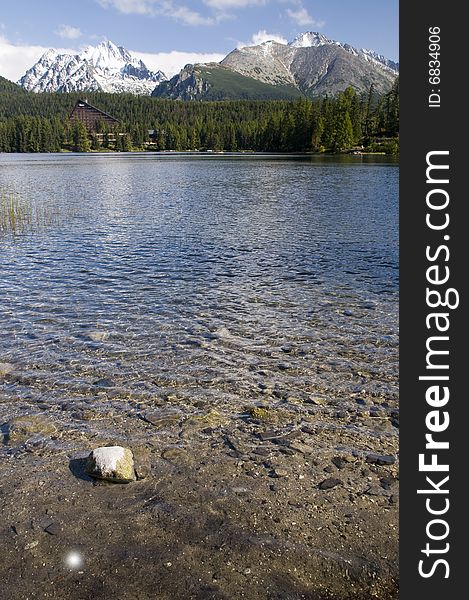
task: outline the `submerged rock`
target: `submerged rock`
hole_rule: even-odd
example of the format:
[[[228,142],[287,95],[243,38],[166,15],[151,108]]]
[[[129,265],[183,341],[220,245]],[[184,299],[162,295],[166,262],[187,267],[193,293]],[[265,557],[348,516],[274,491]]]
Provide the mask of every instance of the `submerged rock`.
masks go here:
[[[97,387],[104,388],[109,388],[114,387],[114,382],[108,378],[101,378],[101,379],[93,381],[93,385]]]
[[[140,447],[138,448],[134,448],[133,456],[134,458],[134,465],[136,477],[139,480],[145,479],[151,476],[150,450],[144,447]]]
[[[133,455],[130,449],[118,446],[95,448],[88,457],[86,465],[86,472],[93,477],[117,483],[127,483],[136,480]]]
[[[6,436],[6,440],[9,445],[23,443],[34,436],[40,435],[46,437],[53,435],[57,430],[57,428],[43,416],[39,414],[33,414],[14,418],[9,421]]]
[[[92,330],[88,332],[88,338],[92,341],[96,342],[100,342],[104,341],[109,337],[109,333],[104,331],[96,330]]]
[[[220,427],[225,424],[227,419],[221,414],[216,410],[214,409],[202,414],[197,414],[188,416],[185,420],[183,424],[183,428],[185,432],[190,431],[196,431],[210,427]]]
[[[163,450],[162,454],[162,458],[171,462],[177,465],[185,464],[189,464],[192,460],[190,454],[185,449],[178,447],[170,447]]]
[[[161,413],[147,413],[142,415],[142,419],[155,427],[160,428],[164,428],[179,425],[182,416],[178,413],[169,413],[165,414]]]
[[[8,363],[0,362],[0,377],[6,376],[14,371],[14,365],[10,363]]]

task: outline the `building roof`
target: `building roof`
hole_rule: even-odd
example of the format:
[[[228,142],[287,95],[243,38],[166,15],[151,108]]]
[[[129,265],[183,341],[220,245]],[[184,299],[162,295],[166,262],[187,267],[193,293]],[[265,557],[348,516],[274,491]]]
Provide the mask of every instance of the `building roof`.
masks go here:
[[[78,109],[83,109],[90,114],[94,114],[97,117],[102,117],[106,121],[111,121],[114,123],[119,123],[118,119],[99,109],[87,102],[87,100],[79,99],[76,103],[70,114],[70,119],[78,112],[82,112]]]

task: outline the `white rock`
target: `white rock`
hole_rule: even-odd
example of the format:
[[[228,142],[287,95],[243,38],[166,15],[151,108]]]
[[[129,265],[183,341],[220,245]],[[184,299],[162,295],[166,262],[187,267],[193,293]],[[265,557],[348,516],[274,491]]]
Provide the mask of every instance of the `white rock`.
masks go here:
[[[86,472],[93,477],[119,483],[127,483],[136,480],[133,455],[130,449],[119,446],[111,446],[109,447],[100,447],[93,450],[87,459]]]

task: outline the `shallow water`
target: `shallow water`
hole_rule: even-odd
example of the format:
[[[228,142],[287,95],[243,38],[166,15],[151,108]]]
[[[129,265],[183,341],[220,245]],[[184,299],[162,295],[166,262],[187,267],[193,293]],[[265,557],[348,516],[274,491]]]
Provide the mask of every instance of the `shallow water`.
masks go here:
[[[184,415],[212,407],[232,416],[262,399],[288,400],[289,396],[321,395],[331,406],[346,405],[350,396],[362,392],[380,398],[397,398],[398,322],[398,165],[383,157],[307,158],[295,157],[166,156],[146,155],[0,155],[0,191],[18,195],[36,217],[26,227],[0,233],[0,363],[12,364],[14,371],[0,378],[0,424],[23,412],[41,412],[62,426],[107,435],[110,422],[74,420],[73,410],[89,406],[98,414],[113,414],[138,419],[146,409],[170,407]]]

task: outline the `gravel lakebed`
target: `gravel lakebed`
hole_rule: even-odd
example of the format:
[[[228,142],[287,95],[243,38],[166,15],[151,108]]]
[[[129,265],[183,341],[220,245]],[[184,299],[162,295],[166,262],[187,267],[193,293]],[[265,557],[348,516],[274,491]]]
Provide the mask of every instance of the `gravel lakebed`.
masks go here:
[[[175,390],[152,402],[126,399],[127,411],[102,408],[117,405],[112,385],[97,386],[100,403],[77,401],[50,405],[17,400],[24,409],[8,419],[11,397],[2,396],[3,434],[0,507],[2,559],[0,568],[4,597],[21,600],[39,598],[163,600],[192,598],[209,599],[397,599],[398,561],[398,437],[399,415],[394,394],[367,393],[367,374],[351,374],[358,387],[346,397],[332,392],[287,394],[277,387],[260,384],[252,401],[230,412],[198,400],[189,408],[189,400]],[[92,479],[85,473],[85,459],[93,448],[119,443],[134,452],[137,480],[126,485]],[[19,377],[14,368],[3,364],[3,385],[12,387]],[[74,565],[69,553],[81,557]]]

